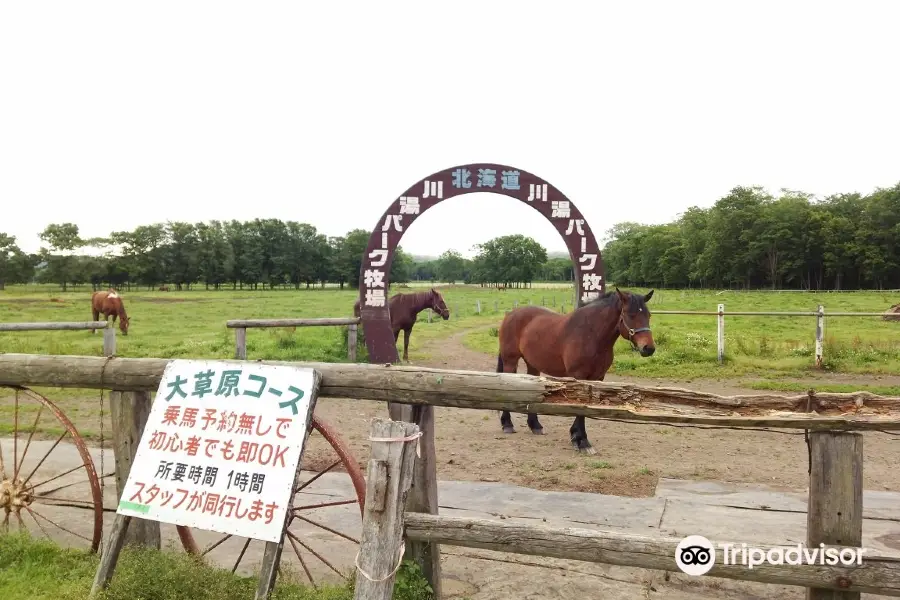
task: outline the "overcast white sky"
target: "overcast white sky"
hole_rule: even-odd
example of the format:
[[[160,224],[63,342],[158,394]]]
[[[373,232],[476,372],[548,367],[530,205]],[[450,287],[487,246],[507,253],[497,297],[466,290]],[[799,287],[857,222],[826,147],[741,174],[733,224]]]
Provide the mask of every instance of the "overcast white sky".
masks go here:
[[[898,85],[900,2],[504,2],[138,2],[1,2],[0,7],[0,230],[16,236],[25,251],[39,249],[38,233],[50,222],[76,222],[85,238],[164,220],[281,218],[309,222],[331,236],[374,227],[387,205],[421,177],[454,165],[481,161],[508,164],[544,177],[576,203],[599,236],[619,221],[666,222],[690,205],[709,206],[736,185],[763,185],[774,193],[784,186],[822,195],[891,186],[900,181],[900,104]],[[450,200],[423,215],[401,242],[406,251],[433,255],[452,247],[467,254],[472,245],[502,234],[525,233],[553,250],[565,249],[554,229],[540,215],[503,196],[478,194]]]

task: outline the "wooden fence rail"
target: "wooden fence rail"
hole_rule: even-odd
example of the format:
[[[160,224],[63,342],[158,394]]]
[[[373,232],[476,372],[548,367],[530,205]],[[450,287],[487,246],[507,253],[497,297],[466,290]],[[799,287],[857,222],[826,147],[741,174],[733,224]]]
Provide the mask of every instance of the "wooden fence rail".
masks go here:
[[[291,364],[315,369],[323,375],[321,396],[380,401],[419,406],[446,406],[565,416],[583,415],[591,418],[706,425],[822,430],[900,430],[900,398],[879,396],[865,391],[849,393],[813,392],[797,395],[767,394],[724,396],[681,388],[640,386],[616,382],[582,381],[569,378],[437,369],[410,366],[343,363],[309,363],[260,360],[264,364]],[[0,354],[0,385],[52,386],[74,388],[108,388],[126,391],[155,391],[170,359],[148,358],[115,358],[108,361],[101,357],[57,355]]]
[[[851,430],[900,430],[900,398],[884,397],[865,392],[780,395],[721,396],[689,390],[514,374],[473,372],[386,365],[314,363],[289,363],[316,369],[322,376],[321,396],[390,402],[418,407],[443,406],[621,419],[634,421],[727,425],[731,427],[775,427],[809,429],[810,473],[806,547],[833,546],[860,548],[862,541],[862,495],[863,437]],[[422,462],[429,465],[422,474],[416,466],[403,517],[411,552],[440,598],[440,543],[522,552],[675,571],[674,540],[662,538],[637,539],[607,532],[564,530],[469,520],[448,519],[435,513],[419,499],[436,473],[433,449],[422,448]],[[117,475],[127,474],[131,451],[142,427],[141,406],[149,406],[149,392],[156,390],[169,359],[0,354],[0,385],[53,386],[72,388],[108,388],[132,393],[140,402],[124,402],[122,396],[112,395],[110,401],[132,415],[116,428],[129,434],[121,449],[117,443]],[[799,565],[719,566],[707,575],[806,586],[811,600],[831,598],[837,589],[845,600],[857,599],[861,591],[900,596],[900,560],[868,556],[855,568],[824,565]],[[381,584],[390,572],[387,560],[360,557],[359,565],[367,570],[369,583]],[[397,552],[376,535],[366,539],[385,557],[400,556],[395,527],[382,528]],[[143,543],[159,547],[156,531],[145,533]],[[386,497],[386,492],[370,489],[366,501]],[[369,588],[383,595],[386,585],[374,585]],[[367,510],[368,527],[378,511]],[[287,364],[279,361],[261,361],[265,364]]]
[[[317,318],[295,319],[266,319],[230,320],[225,323],[227,328],[235,329],[235,359],[242,360],[247,360],[247,328],[286,328],[328,326],[348,326],[348,359],[352,362],[356,362],[357,356],[359,318],[349,317],[351,318]]]
[[[676,548],[681,539],[661,536],[643,536],[618,532],[575,528],[555,528],[479,519],[452,517],[414,513],[405,513],[405,535],[410,539],[455,546],[649,569],[679,572],[675,560]],[[789,564],[778,565],[762,564],[751,567],[741,564],[722,564],[720,550],[717,563],[707,574],[708,576],[763,583],[789,585],[853,592],[862,592],[900,597],[900,558],[864,554],[860,566]],[[766,553],[774,548],[785,548],[789,546],[753,545]],[[734,542],[723,540],[710,540],[717,545]],[[837,548],[855,547],[855,544],[843,544]],[[740,548],[740,541],[733,546]]]
[[[87,322],[46,322],[24,323],[0,323],[0,332],[42,331],[65,330],[72,331],[85,330],[105,329],[112,326],[105,321],[91,321]]]

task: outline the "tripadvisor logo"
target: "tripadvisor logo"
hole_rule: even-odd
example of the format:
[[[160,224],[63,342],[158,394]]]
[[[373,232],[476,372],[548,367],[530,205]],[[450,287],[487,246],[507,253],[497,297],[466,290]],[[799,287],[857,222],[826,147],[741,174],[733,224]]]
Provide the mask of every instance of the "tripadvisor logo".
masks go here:
[[[676,563],[680,570],[689,575],[696,576],[706,574],[714,565],[716,556],[715,549],[710,541],[705,537],[696,535],[693,535],[683,538],[676,548],[675,555]]]
[[[826,547],[824,543],[810,549],[800,544],[793,546],[780,546],[763,549],[741,544],[726,543],[719,544],[721,565],[742,565],[751,569],[764,564],[777,565],[823,565],[834,566],[839,564],[843,566],[861,565],[866,548],[848,547]],[[716,548],[706,537],[695,535],[690,535],[681,540],[675,551],[676,564],[681,571],[692,576],[704,575],[710,571],[716,562]]]

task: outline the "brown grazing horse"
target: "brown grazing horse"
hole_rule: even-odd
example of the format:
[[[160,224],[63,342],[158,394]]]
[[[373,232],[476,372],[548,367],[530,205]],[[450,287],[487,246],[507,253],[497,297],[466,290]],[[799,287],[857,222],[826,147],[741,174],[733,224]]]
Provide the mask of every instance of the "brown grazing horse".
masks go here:
[[[405,332],[404,341],[403,360],[408,361],[408,349],[411,332],[419,313],[429,308],[446,320],[450,318],[450,312],[441,294],[432,287],[429,291],[406,294],[399,293],[389,298],[389,312],[391,320],[391,324],[396,343],[399,338],[399,334],[401,330]],[[360,304],[358,298],[354,305],[354,313],[355,317],[360,317]]]
[[[528,374],[575,378],[579,380],[603,380],[613,361],[615,343],[620,335],[631,342],[633,348],[646,358],[654,353],[655,347],[650,327],[650,312],[646,304],[652,298],[653,290],[643,296],[621,291],[616,288],[615,292],[609,292],[566,315],[562,315],[542,307],[528,306],[515,309],[506,315],[499,329],[499,348],[497,372],[516,373],[519,358],[524,359]],[[580,453],[597,454],[586,437],[585,416],[577,416],[570,429],[572,446]],[[543,434],[543,428],[535,413],[528,413],[527,423],[533,434]],[[515,433],[509,411],[503,411],[500,418],[504,433]]]
[[[100,313],[104,315],[104,320],[108,320],[109,316],[112,315],[112,320],[115,324],[117,317],[119,320],[119,327],[123,335],[128,335],[128,331],[130,320],[125,310],[121,296],[114,289],[110,289],[106,291],[98,291],[93,293],[91,299],[93,320],[98,322]],[[96,334],[96,329],[91,331]]]

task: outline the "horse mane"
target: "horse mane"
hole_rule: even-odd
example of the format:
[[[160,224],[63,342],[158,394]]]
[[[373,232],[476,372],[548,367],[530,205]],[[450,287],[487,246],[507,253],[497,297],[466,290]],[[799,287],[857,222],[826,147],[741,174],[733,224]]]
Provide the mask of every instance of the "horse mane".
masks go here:
[[[405,306],[424,304],[431,301],[434,295],[432,290],[422,292],[406,293],[397,293],[390,298],[390,303]]]
[[[606,306],[615,305],[619,296],[616,290],[608,291],[596,298],[585,303],[584,308],[594,305]],[[649,315],[649,309],[644,299],[643,295],[628,292],[628,307],[629,312],[636,312],[640,310],[645,310]]]

